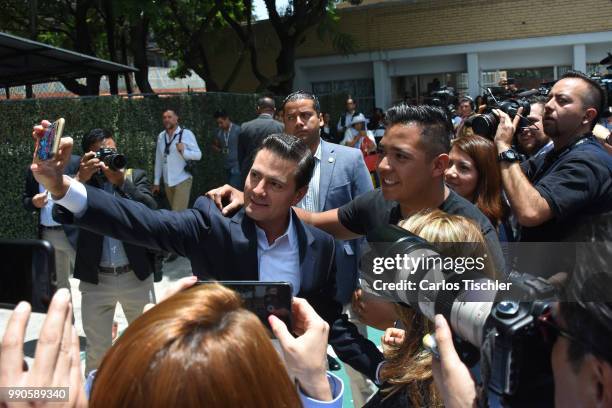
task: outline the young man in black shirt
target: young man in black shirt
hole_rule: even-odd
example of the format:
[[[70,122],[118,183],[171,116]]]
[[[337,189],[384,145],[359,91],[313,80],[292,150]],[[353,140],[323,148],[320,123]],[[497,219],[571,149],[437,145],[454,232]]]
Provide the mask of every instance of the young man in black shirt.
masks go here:
[[[511,142],[517,125],[504,112],[496,111],[501,120],[494,140],[498,149],[504,190],[510,202],[512,210],[522,228],[521,242],[543,242],[584,241],[576,233],[586,218],[612,211],[612,158],[595,139],[591,132],[606,104],[606,95],[597,83],[581,73],[570,71],[551,89],[545,108],[543,123],[544,131],[553,140],[553,150],[547,154],[534,157],[520,165],[514,158]],[[561,259],[560,255],[572,255],[570,246],[530,244],[529,248],[521,247],[521,256],[530,260],[520,263],[530,269],[521,272],[535,272],[545,266],[544,276],[563,271],[570,272],[574,263],[550,262]],[[524,251],[537,248],[540,261]],[[551,257],[541,251],[551,251]]]
[[[424,105],[416,106],[402,104],[390,108],[386,114],[387,130],[379,146],[381,158],[377,168],[381,181],[381,188],[360,196],[340,208],[320,213],[310,213],[298,210],[298,215],[302,220],[326,231],[339,239],[350,239],[363,235],[382,225],[395,224],[421,210],[429,208],[437,208],[450,214],[462,215],[476,222],[480,227],[497,270],[502,274],[506,272],[503,256],[496,231],[487,218],[472,204],[448,188],[444,183],[444,171],[448,166],[451,136],[453,131],[452,123],[444,111],[437,107]]]

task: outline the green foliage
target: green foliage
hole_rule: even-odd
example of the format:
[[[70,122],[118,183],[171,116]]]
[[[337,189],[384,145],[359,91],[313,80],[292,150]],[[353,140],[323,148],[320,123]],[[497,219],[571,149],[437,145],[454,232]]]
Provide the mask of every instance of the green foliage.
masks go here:
[[[355,54],[357,45],[354,37],[349,34],[342,32],[339,24],[340,18],[333,2],[331,2],[328,6],[326,17],[319,24],[316,29],[317,35],[320,40],[323,41],[328,38],[331,39],[334,49],[343,55]]]
[[[65,135],[75,139],[75,154],[82,155],[80,145],[83,134],[96,127],[108,128],[114,133],[119,149],[128,157],[128,167],[144,168],[152,181],[153,177],[154,155],[157,136],[162,130],[161,115],[166,108],[176,109],[180,116],[180,123],[194,132],[203,155],[202,160],[196,163],[192,193],[192,201],[211,188],[225,183],[226,179],[222,155],[213,152],[210,147],[216,125],[212,116],[214,111],[220,108],[226,109],[236,123],[253,119],[257,95],[205,93],[207,94],[151,98],[96,97],[73,99],[40,99],[17,101],[5,101],[0,104],[0,116],[4,118],[0,126],[0,172],[2,179],[2,193],[0,197],[0,238],[35,238],[38,219],[23,208],[21,198],[25,185],[25,176],[27,168],[31,162],[34,145],[31,136],[31,127],[45,117],[51,121],[63,116],[66,120]]]
[[[0,123],[0,176],[2,180],[0,199],[0,238],[32,238],[36,236],[37,217],[23,208],[21,199],[25,186],[26,170],[31,162],[34,146],[31,135],[32,126],[44,119],[54,120],[60,117],[66,118],[65,135],[74,138],[74,153],[81,155],[81,137],[92,128],[106,128],[112,131],[120,151],[128,157],[128,167],[145,169],[152,182],[156,137],[162,131],[161,114],[166,109],[175,109],[180,117],[180,123],[194,132],[203,155],[201,160],[196,163],[192,193],[192,202],[201,194],[226,182],[222,154],[214,153],[210,147],[217,128],[212,114],[219,109],[226,110],[234,122],[239,124],[254,118],[257,94],[210,93],[173,96],[162,96],[155,98],[90,97],[63,99],[38,99],[14,101],[4,101],[0,103],[0,115],[3,119]],[[332,114],[332,121],[336,121],[343,109],[346,95],[326,95],[321,98],[322,109]]]

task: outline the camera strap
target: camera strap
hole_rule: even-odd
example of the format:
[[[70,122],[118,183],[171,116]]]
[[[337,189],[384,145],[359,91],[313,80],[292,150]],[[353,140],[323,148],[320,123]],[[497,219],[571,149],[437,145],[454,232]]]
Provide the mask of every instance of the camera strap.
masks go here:
[[[555,152],[554,149],[547,153],[544,159],[544,163],[537,171],[534,175],[531,181],[533,185],[534,184],[548,174],[551,169],[556,162],[561,158],[567,154],[576,147],[586,142],[593,134],[589,133],[578,138],[560,152]]]

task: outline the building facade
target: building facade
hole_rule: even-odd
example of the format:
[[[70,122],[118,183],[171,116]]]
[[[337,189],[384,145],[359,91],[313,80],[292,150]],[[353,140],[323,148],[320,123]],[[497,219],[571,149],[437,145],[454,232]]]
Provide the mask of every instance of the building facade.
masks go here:
[[[356,47],[355,54],[341,55],[334,50],[329,39],[319,39],[313,29],[298,50],[294,83],[294,88],[312,90],[318,94],[348,92],[356,98],[361,110],[367,112],[374,106],[385,108],[401,100],[417,100],[437,86],[447,85],[473,97],[484,92],[482,87],[491,86],[504,77],[515,77],[522,88],[538,86],[540,79],[553,80],[572,68],[587,72],[601,71],[604,67],[596,65],[612,48],[612,5],[609,0],[516,0],[512,1],[500,0],[479,1],[473,0],[365,0],[357,7],[345,2],[339,6],[339,30],[352,36]],[[263,71],[272,75],[278,46],[275,36],[267,22],[257,23],[257,46]],[[240,92],[253,92],[258,84],[245,63],[232,90]],[[227,51],[218,57],[215,72],[228,72],[239,44],[228,36]]]
[[[320,92],[343,90],[355,92],[365,105],[385,108],[402,100],[415,101],[426,96],[438,86],[451,86],[459,92],[474,97],[482,93],[485,87],[496,85],[501,78],[513,77],[523,89],[537,87],[541,80],[555,80],[570,68],[589,73],[605,73],[605,67],[597,64],[612,50],[612,3],[604,0],[567,1],[563,0],[519,1],[417,1],[367,1],[357,7],[347,7],[340,12],[342,27],[353,36],[362,50],[350,56],[332,55],[324,47],[320,56],[310,45],[301,51],[303,56],[296,63],[295,88],[312,89]]]

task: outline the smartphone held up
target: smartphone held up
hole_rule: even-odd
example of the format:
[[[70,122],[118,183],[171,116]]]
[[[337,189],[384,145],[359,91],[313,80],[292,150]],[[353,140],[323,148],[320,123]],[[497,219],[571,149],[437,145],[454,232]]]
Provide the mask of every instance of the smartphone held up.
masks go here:
[[[60,118],[49,125],[44,131],[43,135],[37,140],[36,149],[36,158],[41,161],[49,160],[53,158],[58,152],[61,138],[63,133],[65,122],[65,118]]]

